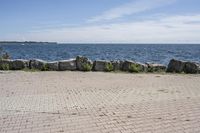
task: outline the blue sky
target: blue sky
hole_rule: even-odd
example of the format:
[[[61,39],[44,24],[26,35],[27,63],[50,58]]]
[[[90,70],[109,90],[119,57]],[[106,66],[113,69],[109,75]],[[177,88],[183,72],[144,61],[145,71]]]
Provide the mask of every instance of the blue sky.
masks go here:
[[[28,40],[37,41],[77,42],[85,43],[90,42],[95,42],[128,43],[200,43],[200,0],[122,0],[47,0],[0,0],[0,40],[13,40],[24,41]]]

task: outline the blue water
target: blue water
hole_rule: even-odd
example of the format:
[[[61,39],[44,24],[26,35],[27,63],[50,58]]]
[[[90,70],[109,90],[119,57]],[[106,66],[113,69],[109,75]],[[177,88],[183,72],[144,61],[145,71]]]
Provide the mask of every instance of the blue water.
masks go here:
[[[49,61],[58,60],[68,59],[76,57],[78,55],[86,56],[93,60],[101,59],[106,60],[106,59],[111,60],[124,60],[128,59],[145,63],[146,62],[153,62],[157,63],[168,64],[169,60],[173,58],[185,60],[196,61],[200,62],[200,45],[175,45],[169,44],[171,45],[155,44],[142,45],[136,44],[43,44],[37,43],[39,44],[31,44],[25,45],[17,44],[1,45],[2,48],[10,54],[13,59],[32,59],[37,58]]]

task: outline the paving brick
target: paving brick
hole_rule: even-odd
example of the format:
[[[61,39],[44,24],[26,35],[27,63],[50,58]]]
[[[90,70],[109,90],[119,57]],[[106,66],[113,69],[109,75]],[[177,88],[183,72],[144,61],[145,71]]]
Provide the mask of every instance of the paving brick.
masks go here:
[[[163,75],[155,74],[129,74],[99,73],[91,72],[87,73],[77,72],[37,72],[33,73],[25,72],[4,72],[0,74],[0,133],[24,133],[28,132],[37,133],[60,133],[64,132],[69,133],[87,133],[91,132],[108,133],[118,132],[125,133],[166,133],[171,132],[200,133],[200,75],[175,75],[167,74]]]

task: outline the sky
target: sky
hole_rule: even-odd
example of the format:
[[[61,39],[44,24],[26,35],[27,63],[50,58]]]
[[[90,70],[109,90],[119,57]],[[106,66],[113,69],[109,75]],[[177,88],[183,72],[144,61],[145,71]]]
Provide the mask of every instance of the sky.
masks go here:
[[[0,0],[0,41],[50,41],[64,43],[200,43],[200,0]]]

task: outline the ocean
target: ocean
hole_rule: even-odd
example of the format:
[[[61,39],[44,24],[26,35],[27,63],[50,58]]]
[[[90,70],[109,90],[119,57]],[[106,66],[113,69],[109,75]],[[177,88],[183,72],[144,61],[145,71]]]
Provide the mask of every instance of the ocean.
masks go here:
[[[200,45],[194,44],[187,45],[185,44],[128,44],[55,44],[45,44],[41,43],[31,44],[22,44],[18,43],[14,44],[13,43],[9,44],[0,44],[3,49],[10,54],[12,59],[41,59],[49,61],[62,60],[74,58],[78,55],[86,56],[92,60],[132,60],[144,63],[147,62],[152,62],[159,63],[167,65],[172,58],[191,61],[195,61],[200,62]]]

